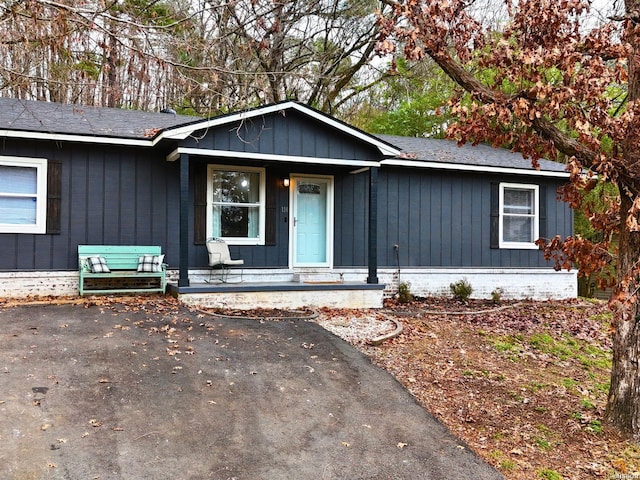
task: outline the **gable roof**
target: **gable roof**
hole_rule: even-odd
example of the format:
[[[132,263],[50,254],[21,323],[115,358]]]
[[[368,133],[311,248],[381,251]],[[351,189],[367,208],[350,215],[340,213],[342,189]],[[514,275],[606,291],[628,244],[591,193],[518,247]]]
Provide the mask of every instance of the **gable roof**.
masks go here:
[[[522,155],[503,148],[495,148],[485,144],[479,144],[475,146],[468,144],[458,146],[457,142],[450,140],[419,137],[406,137],[390,135],[378,135],[378,137],[397,146],[402,149],[402,153],[398,158],[382,160],[382,165],[389,165],[426,168],[474,171],[492,173],[513,173],[531,175],[562,177],[569,177],[564,164],[543,159],[539,159],[540,169],[535,169],[532,165],[530,159],[525,159]]]
[[[294,110],[318,121],[328,127],[338,130],[345,134],[358,139],[377,148],[383,156],[392,157],[399,155],[401,151],[395,145],[380,138],[370,134],[306,105],[296,101],[283,101],[281,102],[214,117],[201,123],[195,129],[193,124],[175,129],[167,134],[165,138],[185,138],[197,130],[216,127],[227,124],[231,124],[248,119],[280,112],[285,116],[287,110]]]
[[[294,101],[286,101],[256,108],[206,119],[200,117],[163,113],[148,112],[116,108],[98,107],[6,98],[0,98],[0,137],[13,137],[127,145],[152,146],[163,139],[185,139],[194,132],[255,117],[293,109],[319,121],[328,127],[333,128],[373,146],[378,149],[383,156],[391,157],[399,154],[400,150],[388,143],[310,107]]]
[[[386,159],[379,163],[374,160],[364,163],[368,166],[402,166],[409,167],[508,173],[563,177],[568,177],[564,165],[546,160],[540,160],[540,170],[534,169],[529,161],[517,153],[480,144],[476,146],[466,145],[459,147],[455,141],[428,138],[387,135],[372,135],[299,102],[287,101],[205,119],[201,117],[101,107],[95,107],[28,100],[0,98],[0,137],[13,137],[89,143],[144,146],[149,147],[164,139],[183,140],[195,132],[275,113],[286,115],[286,110],[294,110],[323,124],[375,147]],[[176,150],[169,159],[175,159]]]

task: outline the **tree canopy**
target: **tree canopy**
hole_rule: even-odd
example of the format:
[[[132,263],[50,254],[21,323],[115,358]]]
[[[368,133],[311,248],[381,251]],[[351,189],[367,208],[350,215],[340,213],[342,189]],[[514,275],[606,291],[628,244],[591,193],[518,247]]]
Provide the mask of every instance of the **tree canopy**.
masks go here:
[[[378,33],[374,0],[241,0],[230,2],[219,0],[92,0],[80,2],[72,0],[0,0],[0,95],[72,103],[154,110],[171,107],[182,112],[208,115],[286,99],[300,100],[328,112],[337,111],[343,103],[351,101],[386,74],[373,66],[375,39]]]

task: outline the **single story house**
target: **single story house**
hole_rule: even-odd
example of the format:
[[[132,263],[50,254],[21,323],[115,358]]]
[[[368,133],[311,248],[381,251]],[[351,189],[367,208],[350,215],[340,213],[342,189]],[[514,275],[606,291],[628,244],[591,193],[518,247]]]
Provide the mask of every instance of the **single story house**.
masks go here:
[[[161,245],[169,271],[169,290],[187,303],[237,307],[318,305],[368,307],[381,306],[383,297],[394,294],[400,281],[409,283],[411,292],[421,296],[449,294],[449,283],[466,278],[475,290],[473,296],[487,298],[499,287],[505,298],[565,298],[577,296],[577,272],[555,272],[534,243],[537,238],[573,234],[573,212],[556,197],[557,188],[569,179],[563,165],[543,160],[537,170],[518,154],[485,146],[459,146],[448,140],[371,135],[305,105],[289,101],[207,119],[166,113],[153,113],[2,98],[0,102],[0,298],[33,295],[73,295],[78,293],[78,245]],[[224,238],[234,258],[244,260],[241,282],[209,282],[207,238]]]

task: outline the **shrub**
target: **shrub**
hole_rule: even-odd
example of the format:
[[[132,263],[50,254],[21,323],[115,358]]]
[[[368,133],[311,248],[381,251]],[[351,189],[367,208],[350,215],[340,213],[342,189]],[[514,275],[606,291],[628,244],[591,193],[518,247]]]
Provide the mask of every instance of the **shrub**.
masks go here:
[[[498,287],[491,292],[491,297],[492,303],[496,304],[500,304],[502,299],[502,293],[503,293],[502,289]]]
[[[465,302],[469,299],[470,296],[473,291],[473,289],[467,279],[463,277],[463,279],[456,282],[450,284],[450,288],[453,295],[455,299]]]
[[[409,303],[413,301],[413,296],[410,291],[410,284],[407,282],[401,282],[398,286],[398,292],[397,294],[398,302],[403,303]]]

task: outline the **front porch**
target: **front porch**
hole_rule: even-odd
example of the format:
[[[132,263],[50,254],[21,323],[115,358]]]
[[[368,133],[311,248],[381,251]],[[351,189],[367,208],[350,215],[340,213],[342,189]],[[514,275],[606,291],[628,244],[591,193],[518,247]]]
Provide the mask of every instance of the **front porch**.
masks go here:
[[[189,286],[181,286],[173,274],[167,286],[167,292],[175,296],[184,304],[213,308],[253,309],[257,307],[268,308],[295,309],[305,307],[321,307],[363,309],[368,308],[382,308],[385,285],[366,283],[364,272],[327,272],[302,274],[286,269],[245,270],[241,278],[239,271],[232,271],[226,283],[215,280],[209,283],[209,270],[189,271]]]
[[[168,285],[167,291],[178,298],[181,302],[189,305],[216,308],[250,309],[258,307],[265,308],[295,309],[306,307],[320,307],[361,309],[382,307],[384,285],[359,282],[350,282],[326,284],[322,283],[315,284],[295,282],[255,283],[223,283],[219,284],[193,283],[187,287],[180,287],[173,282]]]

